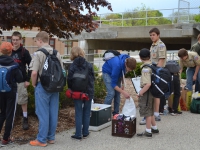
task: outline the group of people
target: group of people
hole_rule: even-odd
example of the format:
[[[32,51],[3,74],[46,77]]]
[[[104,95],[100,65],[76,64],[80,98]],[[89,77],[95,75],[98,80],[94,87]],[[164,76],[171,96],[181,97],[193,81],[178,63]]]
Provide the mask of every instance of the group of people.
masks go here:
[[[15,114],[16,106],[17,102],[22,107],[23,115],[22,123],[22,127],[25,131],[29,129],[28,120],[27,106],[28,102],[28,97],[27,88],[30,84],[30,79],[31,73],[27,68],[31,61],[31,57],[28,50],[23,47],[21,43],[22,43],[22,36],[20,32],[16,31],[12,33],[12,44],[8,42],[3,42],[0,47],[0,67],[7,66],[19,66],[14,69],[13,70],[11,74],[13,80],[8,83],[11,87],[11,91],[7,92],[0,92],[0,130],[1,132],[5,119],[6,121],[5,128],[5,132],[3,136],[2,142],[2,146],[7,144],[11,141],[10,134],[13,125]]]
[[[3,42],[0,47],[0,67],[7,66],[18,66],[11,71],[11,77],[8,83],[12,90],[8,92],[0,92],[0,132],[5,121],[5,132],[1,141],[3,147],[11,142],[12,142],[11,133],[13,126],[16,108],[16,103],[22,105],[23,115],[23,129],[26,130],[29,128],[28,123],[27,107],[28,99],[27,88],[30,84],[30,79],[35,91],[35,111],[39,120],[38,134],[36,140],[29,141],[31,146],[47,146],[47,144],[55,144],[55,134],[58,120],[59,100],[59,92],[47,92],[43,87],[40,81],[40,77],[46,60],[46,56],[43,52],[39,51],[34,52],[32,58],[27,50],[21,44],[22,40],[22,36],[20,32],[16,31],[12,35],[12,43],[7,42]],[[151,86],[151,76],[152,70],[144,65],[153,63],[160,67],[165,67],[167,59],[167,50],[165,44],[160,39],[160,32],[158,28],[152,28],[149,32],[152,43],[150,50],[146,48],[141,49],[139,53],[140,58],[143,63],[141,73],[141,79],[140,83],[141,89],[138,95],[140,111],[140,116],[144,117],[140,123],[141,124],[146,124],[145,132],[137,134],[137,136],[151,138],[153,133],[159,133],[159,131],[155,121],[161,121],[160,113],[163,111],[165,98],[161,98],[153,97],[149,91]],[[70,54],[70,58],[73,62],[68,71],[67,80],[68,88],[71,88],[73,84],[73,76],[75,71],[88,67],[88,84],[86,92],[88,94],[89,100],[80,100],[74,99],[75,109],[75,122],[76,130],[75,134],[70,137],[73,139],[80,140],[89,136],[89,129],[91,105],[92,100],[94,97],[94,84],[95,78],[92,64],[86,61],[84,50],[79,47],[73,47]],[[120,93],[127,99],[130,98],[130,94],[124,90],[124,74],[135,69],[136,67],[136,59],[125,54],[121,54],[106,61],[102,67],[103,77],[107,92],[104,102],[106,104],[111,104],[114,98],[114,111],[112,112],[113,116],[119,113],[120,99]],[[174,93],[173,105],[169,108],[171,115],[181,114],[182,112],[178,111],[178,106],[180,94],[180,81],[179,76],[181,73],[184,66],[188,67],[187,70],[187,80],[185,88],[192,91],[192,86],[196,80],[196,91],[199,91],[200,75],[199,76],[200,56],[196,53],[200,53],[200,33],[197,38],[198,42],[192,48],[193,52],[189,52],[183,48],[178,51],[178,55],[180,58],[180,71],[173,74],[175,87],[177,87]],[[35,42],[39,49],[45,48],[49,54],[53,54],[53,49],[49,44],[49,36],[47,32],[41,31],[35,36]],[[59,61],[62,68],[63,66],[59,52],[57,52],[56,56]]]
[[[159,115],[164,113],[164,108],[166,101],[164,94],[161,98],[151,96],[150,88],[152,83],[151,80],[152,70],[148,67],[143,65],[148,64],[156,64],[157,67],[165,67],[167,60],[167,49],[165,45],[160,38],[160,32],[158,28],[152,28],[149,33],[152,43],[150,50],[146,48],[141,49],[139,53],[140,60],[144,63],[140,67],[142,68],[141,73],[141,79],[140,83],[141,89],[138,95],[140,112],[140,116],[144,118],[140,121],[140,125],[146,125],[146,128],[144,132],[137,134],[137,136],[142,137],[146,137],[151,138],[153,133],[159,133],[157,126],[155,121],[161,121],[161,116]],[[107,104],[111,104],[114,98],[114,108],[113,115],[119,113],[120,93],[127,99],[131,96],[124,90],[124,84],[123,75],[124,73],[135,69],[136,62],[134,58],[131,58],[127,55],[121,55],[106,61],[102,67],[103,77],[104,82],[107,90],[107,94],[104,103]],[[198,54],[200,54],[200,33],[197,38],[198,42],[192,46],[191,51],[188,52],[186,49],[182,48],[178,51],[179,63],[180,67],[179,71],[170,74],[173,76],[173,82],[172,82],[174,89],[173,104],[168,106],[168,110],[171,115],[175,116],[182,113],[178,108],[180,96],[180,80],[183,67],[187,67],[186,74],[187,78],[186,85],[184,89],[192,91],[192,87],[195,82],[195,92],[198,91],[199,93],[200,81],[199,74],[200,58]]]
[[[35,42],[38,47],[37,51],[33,53],[32,58],[27,50],[23,46],[21,43],[22,41],[22,36],[20,32],[17,31],[12,33],[12,43],[8,42],[3,42],[0,46],[0,67],[6,67],[17,66],[10,71],[10,75],[9,79],[6,79],[9,86],[12,90],[4,92],[4,90],[0,91],[0,131],[1,131],[5,121],[5,131],[1,140],[1,146],[5,146],[10,143],[13,142],[13,138],[11,136],[11,131],[13,127],[17,102],[22,105],[23,115],[23,129],[28,131],[29,127],[28,125],[27,106],[28,100],[27,87],[30,85],[30,79],[33,87],[34,87],[35,103],[35,112],[37,116],[39,121],[38,132],[37,136],[35,140],[30,141],[30,145],[35,146],[39,146],[44,147],[48,144],[55,144],[55,134],[57,126],[59,105],[59,92],[47,92],[43,87],[40,81],[40,76],[42,73],[44,67],[48,67],[48,62],[46,65],[46,55],[39,49],[45,49],[51,55],[55,51],[49,44],[49,34],[44,31],[38,33],[35,38]],[[87,138],[89,135],[89,127],[91,106],[91,102],[94,97],[94,79],[95,81],[93,66],[85,60],[85,55],[84,51],[79,47],[73,47],[71,51],[70,58],[73,62],[68,71],[67,80],[68,86],[70,89],[73,83],[72,77],[76,69],[88,67],[88,73],[89,77],[87,89],[87,93],[89,97],[89,101],[74,100],[75,106],[76,134],[71,136],[74,139],[78,139]],[[57,52],[56,56],[59,61],[63,70],[63,66],[59,52]]]

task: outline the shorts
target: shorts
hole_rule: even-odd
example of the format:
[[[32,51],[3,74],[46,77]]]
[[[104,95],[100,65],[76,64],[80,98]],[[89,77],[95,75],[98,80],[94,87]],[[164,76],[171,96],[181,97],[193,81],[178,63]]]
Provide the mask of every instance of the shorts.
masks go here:
[[[142,95],[144,96],[140,96],[139,99],[139,109],[140,107],[139,112],[141,117],[146,117],[155,115],[154,114],[154,98],[149,90]]]
[[[24,82],[16,84],[18,85],[17,89],[18,97],[18,101],[17,101],[19,105],[27,104],[28,102],[28,97],[27,88],[24,87]]]

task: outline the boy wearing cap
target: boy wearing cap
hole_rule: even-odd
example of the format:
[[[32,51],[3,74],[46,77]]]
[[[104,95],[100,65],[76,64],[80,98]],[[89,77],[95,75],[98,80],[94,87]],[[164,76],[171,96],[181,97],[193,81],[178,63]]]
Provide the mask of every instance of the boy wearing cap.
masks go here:
[[[141,77],[140,84],[141,88],[142,88],[138,94],[140,111],[139,109],[140,115],[141,117],[145,117],[146,119],[146,129],[144,132],[137,134],[137,136],[142,137],[152,138],[152,133],[159,133],[159,131],[156,125],[154,114],[154,98],[151,93],[149,89],[151,85],[151,76],[152,72],[151,68],[145,66],[143,65],[149,64],[151,64],[150,57],[150,53],[149,49],[143,48],[145,49],[140,50],[139,54],[140,58],[143,63],[141,66],[142,70],[141,71]]]
[[[7,42],[3,42],[0,47],[0,67],[2,70],[0,73],[0,83],[1,85],[5,83],[5,82],[2,81],[5,80],[3,77],[4,74],[2,72],[6,73],[3,70],[3,68],[7,68],[9,67],[13,68],[9,74],[10,76],[10,78],[6,80],[7,83],[11,89],[10,91],[6,92],[5,90],[1,90],[0,93],[0,133],[1,131],[4,123],[5,121],[5,130],[2,141],[1,142],[1,146],[4,146],[12,142],[12,140],[10,136],[11,131],[13,126],[16,108],[17,98],[17,83],[19,83],[23,81],[23,77],[18,65],[10,56],[12,52],[13,47],[12,47],[11,43]]]
[[[166,54],[166,48],[165,44],[161,41],[160,36],[160,32],[158,28],[152,28],[149,32],[150,37],[152,42],[153,42],[150,48],[151,56],[151,62],[155,64],[159,67],[165,67],[167,55]],[[159,109],[161,103],[161,109],[164,109],[165,101],[164,95],[162,99],[154,97],[155,101],[155,108],[154,113],[156,122],[157,121],[161,121],[161,118],[159,114],[159,111],[163,111]],[[143,120],[140,121],[140,125],[142,125],[146,124],[146,121],[144,117]]]

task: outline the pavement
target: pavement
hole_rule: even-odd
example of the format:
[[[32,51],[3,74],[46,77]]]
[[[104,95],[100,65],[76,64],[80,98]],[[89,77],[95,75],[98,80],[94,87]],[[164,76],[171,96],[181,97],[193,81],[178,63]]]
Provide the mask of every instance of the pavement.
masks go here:
[[[140,138],[135,135],[131,138],[115,137],[111,135],[111,126],[96,132],[91,131],[89,138],[78,141],[71,139],[71,136],[75,130],[74,128],[60,133],[56,134],[56,144],[50,144],[46,147],[35,147],[28,145],[30,144],[19,145],[15,143],[9,145],[5,147],[0,147],[0,150],[60,150],[123,150],[121,149],[130,150],[200,150],[200,114],[193,114],[188,111],[184,111],[182,115],[177,116],[165,115],[161,116],[161,121],[156,123],[161,133],[155,135],[150,139],[144,138]],[[138,108],[137,111],[137,122],[136,131],[137,133],[145,131],[145,125],[139,125],[139,121],[143,118],[139,117]]]

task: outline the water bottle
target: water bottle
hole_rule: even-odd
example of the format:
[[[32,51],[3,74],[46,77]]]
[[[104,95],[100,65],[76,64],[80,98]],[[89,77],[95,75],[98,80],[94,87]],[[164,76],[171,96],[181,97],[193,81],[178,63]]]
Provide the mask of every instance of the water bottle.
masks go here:
[[[169,109],[164,109],[163,114],[166,115],[167,115],[169,111],[167,110]]]
[[[64,69],[62,70],[64,77],[66,77],[66,71]]]

